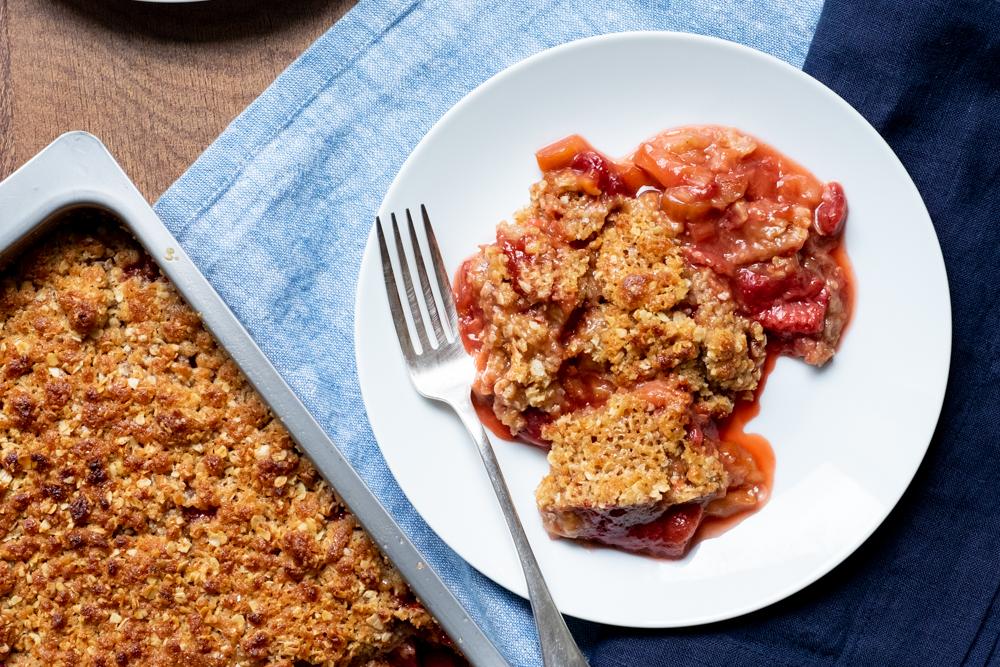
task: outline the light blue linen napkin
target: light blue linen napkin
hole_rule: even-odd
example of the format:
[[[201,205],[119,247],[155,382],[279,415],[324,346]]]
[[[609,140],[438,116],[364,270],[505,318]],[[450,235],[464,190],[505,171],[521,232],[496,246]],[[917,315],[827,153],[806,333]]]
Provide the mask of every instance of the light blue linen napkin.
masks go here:
[[[293,388],[469,611],[515,667],[540,666],[537,639],[527,603],[486,579],[457,556],[426,525],[400,491],[383,460],[366,417],[356,375],[353,340],[355,289],[362,253],[379,204],[400,166],[423,136],[448,109],[485,80],[521,59],[562,43],[594,35],[635,30],[670,30],[712,35],[747,45],[802,67],[822,6],[822,0],[689,0],[685,2],[610,0],[424,0],[363,0],[284,72],[155,204],[156,211]],[[593,645],[598,626],[571,619],[571,625],[585,650]]]

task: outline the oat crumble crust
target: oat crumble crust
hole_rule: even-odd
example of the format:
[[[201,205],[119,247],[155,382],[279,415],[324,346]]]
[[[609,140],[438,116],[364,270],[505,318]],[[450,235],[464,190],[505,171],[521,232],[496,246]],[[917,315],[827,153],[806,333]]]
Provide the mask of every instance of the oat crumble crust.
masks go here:
[[[713,497],[728,488],[729,476],[718,457],[688,445],[684,428],[686,410],[690,407],[690,393],[676,388],[667,388],[660,410],[649,410],[649,399],[640,392],[614,394],[602,408],[560,418],[549,431],[553,443],[549,458],[551,470],[538,487],[536,497],[545,525],[554,532],[567,537],[586,536],[590,509],[626,506],[630,510],[619,518],[623,527],[647,523],[657,518],[669,506]]]
[[[575,183],[560,181],[567,176],[562,173],[549,174],[531,189],[531,204],[514,216],[514,223],[500,223],[497,236],[524,240],[525,254],[530,257],[513,282],[505,252],[495,244],[487,245],[472,259],[467,278],[482,310],[485,324],[477,361],[483,370],[473,388],[481,396],[498,395],[502,400],[494,404],[498,418],[516,434],[525,424],[522,412],[532,407],[560,417],[564,392],[556,376],[565,359],[582,358],[610,365],[617,386],[624,388],[671,373],[682,375],[697,391],[697,403],[714,417],[730,414],[736,392],[751,392],[756,388],[765,354],[765,337],[761,325],[739,314],[726,286],[707,268],[683,263],[677,237],[682,227],[660,212],[655,195],[608,199],[574,191]],[[561,331],[575,307],[585,305],[584,313],[567,342],[560,339]],[[556,226],[563,239],[587,243],[579,249],[546,233]]]
[[[75,214],[72,231],[64,227],[6,272],[0,291],[0,465],[0,657],[6,665],[122,667],[129,665],[365,665],[389,665],[387,654],[414,636],[435,645],[450,643],[401,578],[290,438],[233,363],[137,243],[111,219],[89,211]]]

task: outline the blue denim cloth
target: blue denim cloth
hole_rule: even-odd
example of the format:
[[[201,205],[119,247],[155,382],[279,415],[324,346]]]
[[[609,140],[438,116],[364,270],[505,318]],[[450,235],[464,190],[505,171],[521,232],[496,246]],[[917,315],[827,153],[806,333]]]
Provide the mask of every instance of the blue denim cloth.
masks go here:
[[[672,30],[712,35],[749,45],[801,67],[821,10],[822,0],[691,0],[676,3],[621,0],[381,1],[363,0],[291,66],[218,139],[156,204],[157,212],[293,388],[470,612],[515,667],[540,666],[535,633],[527,602],[503,590],[469,567],[432,533],[400,491],[382,459],[365,414],[357,381],[353,344],[354,295],[362,251],[381,199],[404,160],[424,135],[446,111],[480,83],[514,63],[550,47],[593,35],[634,30]],[[571,622],[585,650],[592,650],[597,627],[589,623]]]

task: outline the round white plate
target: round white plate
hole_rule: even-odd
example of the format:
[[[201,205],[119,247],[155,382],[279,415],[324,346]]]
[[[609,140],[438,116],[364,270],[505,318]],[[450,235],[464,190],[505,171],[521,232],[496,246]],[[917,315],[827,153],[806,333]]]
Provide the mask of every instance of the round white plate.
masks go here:
[[[948,373],[951,338],[950,300],[941,251],[923,202],[900,162],[874,129],[840,97],[810,77],[770,56],[718,39],[672,33],[631,33],[585,39],[531,57],[489,80],[449,111],[416,147],[388,191],[379,215],[427,206],[449,271],[494,237],[494,226],[528,202],[528,186],[540,178],[533,154],[536,148],[575,132],[609,155],[621,156],[663,129],[686,124],[732,125],[770,144],[825,180],[839,180],[851,206],[845,241],[856,273],[857,300],[853,319],[836,359],[821,371],[793,359],[780,359],[763,395],[761,413],[748,429],[766,435],[775,450],[777,463],[772,499],[765,508],[720,537],[703,542],[681,561],[666,562],[547,537],[535,507],[533,491],[548,469],[544,454],[535,448],[493,438],[494,447],[533,548],[560,610],[576,617],[624,626],[667,627],[707,623],[753,611],[798,591],[839,564],[873,532],[900,498],[924,456],[941,408]],[[483,574],[518,594],[527,595],[515,552],[478,454],[458,419],[446,406],[420,398],[408,379],[392,326],[373,233],[365,251],[358,285],[355,332],[359,377],[368,416],[387,463],[410,501],[442,539]]]

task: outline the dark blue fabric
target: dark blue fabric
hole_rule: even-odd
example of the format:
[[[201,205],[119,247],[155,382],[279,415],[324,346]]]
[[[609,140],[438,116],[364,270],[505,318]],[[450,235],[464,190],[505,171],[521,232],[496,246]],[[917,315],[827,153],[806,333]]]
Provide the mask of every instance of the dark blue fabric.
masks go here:
[[[882,527],[846,562],[811,587],[770,608],[736,620],[693,629],[654,632],[604,628],[594,662],[595,667],[684,666],[899,665],[1000,665],[1000,447],[1000,123],[1000,1],[962,2],[903,0],[827,0],[804,69],[856,107],[888,141],[911,174],[927,205],[942,246],[949,277],[953,309],[954,340],[951,373],[942,416],[927,457],[906,494]],[[906,420],[906,414],[887,417]]]

